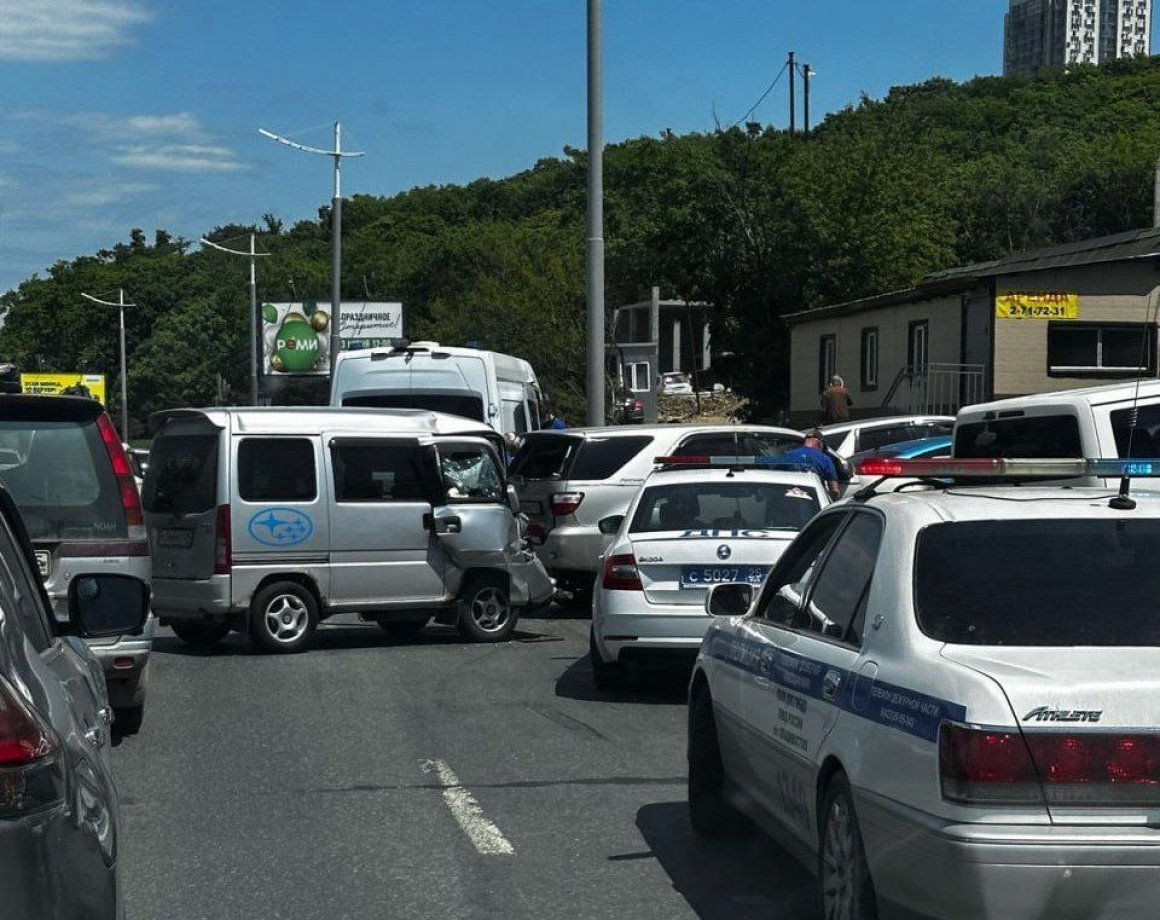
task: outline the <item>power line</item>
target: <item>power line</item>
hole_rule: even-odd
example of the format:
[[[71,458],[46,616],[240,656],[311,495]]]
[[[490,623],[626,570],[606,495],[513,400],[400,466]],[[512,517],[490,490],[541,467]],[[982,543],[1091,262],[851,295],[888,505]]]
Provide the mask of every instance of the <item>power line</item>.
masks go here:
[[[759,107],[775,88],[785,74],[789,66],[788,61],[783,66],[771,83],[746,113],[730,127],[736,127],[748,119],[751,114]]]

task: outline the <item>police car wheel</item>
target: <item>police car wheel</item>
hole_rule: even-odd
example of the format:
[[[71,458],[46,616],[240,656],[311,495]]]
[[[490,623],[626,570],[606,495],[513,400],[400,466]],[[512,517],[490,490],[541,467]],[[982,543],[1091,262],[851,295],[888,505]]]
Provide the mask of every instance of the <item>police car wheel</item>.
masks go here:
[[[617,662],[609,663],[604,661],[597,649],[593,631],[590,629],[590,637],[589,658],[593,682],[596,689],[603,691],[615,690],[623,686],[625,682],[625,675],[623,667]]]
[[[478,575],[472,577],[461,592],[460,603],[459,628],[466,637],[475,642],[506,642],[515,628],[519,615],[511,605],[506,580],[499,576]]]
[[[256,594],[251,602],[249,628],[250,639],[263,651],[275,653],[295,653],[306,649],[317,626],[319,618],[317,604],[312,594],[305,587],[293,582],[281,582],[268,585]]]
[[[741,836],[749,832],[752,826],[749,819],[728,802],[724,796],[725,771],[721,757],[710,692],[703,684],[695,693],[690,703],[688,722],[688,800],[690,821],[695,833],[707,837]]]
[[[830,782],[823,801],[817,876],[823,917],[827,920],[874,920],[877,915],[875,896],[848,781],[844,774],[838,772]]]
[[[229,624],[224,622],[175,621],[171,625],[172,630],[183,642],[197,647],[208,648],[214,646],[230,632]]]

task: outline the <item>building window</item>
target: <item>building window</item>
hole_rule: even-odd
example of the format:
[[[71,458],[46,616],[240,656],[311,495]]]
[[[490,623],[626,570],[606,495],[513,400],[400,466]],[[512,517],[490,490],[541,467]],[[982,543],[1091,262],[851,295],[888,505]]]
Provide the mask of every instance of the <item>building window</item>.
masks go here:
[[[652,389],[651,384],[650,364],[646,362],[632,363],[626,367],[628,388],[632,392],[647,392]]]
[[[1143,373],[1154,375],[1156,366],[1156,327],[1133,324],[1079,324],[1072,322],[1054,322],[1048,324],[1048,371],[1050,376],[1132,376]]]
[[[878,385],[878,327],[871,327],[861,330],[861,389],[866,390],[876,390]]]
[[[925,373],[929,362],[929,320],[924,320],[909,322],[907,356],[908,370],[912,373]]]
[[[836,336],[831,334],[819,337],[819,391],[824,390],[829,384],[830,380],[836,372]]]

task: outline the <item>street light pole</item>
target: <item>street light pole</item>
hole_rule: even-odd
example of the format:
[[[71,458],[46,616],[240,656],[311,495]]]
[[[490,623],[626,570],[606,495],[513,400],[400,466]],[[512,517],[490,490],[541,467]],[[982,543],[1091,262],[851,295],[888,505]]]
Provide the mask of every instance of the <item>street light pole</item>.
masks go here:
[[[267,253],[257,253],[255,246],[255,234],[250,234],[250,252],[229,249],[203,237],[199,239],[202,244],[225,253],[248,257],[250,261],[249,293],[250,297],[250,320],[249,324],[250,342],[250,404],[257,407],[259,398],[258,347],[258,331],[256,285],[256,258],[271,255]]]
[[[136,307],[135,303],[125,303],[123,288],[118,288],[118,302],[102,300],[82,292],[80,296],[94,303],[105,306],[117,306],[119,311],[120,370],[121,384],[121,435],[123,441],[128,442],[129,438],[129,423],[127,393],[127,359],[126,354],[125,307]]]
[[[334,149],[327,150],[297,143],[275,133],[262,128],[257,129],[262,135],[297,150],[332,157],[334,161],[334,196],[332,202],[332,291],[329,360],[332,382],[333,373],[340,347],[341,305],[341,158],[346,157],[362,157],[364,152],[343,151],[341,147],[341,123],[334,122]]]
[[[603,210],[603,64],[602,41],[602,0],[587,0],[588,28],[588,222],[587,263],[587,396],[588,402],[587,421],[591,427],[605,424],[604,348],[605,332]]]

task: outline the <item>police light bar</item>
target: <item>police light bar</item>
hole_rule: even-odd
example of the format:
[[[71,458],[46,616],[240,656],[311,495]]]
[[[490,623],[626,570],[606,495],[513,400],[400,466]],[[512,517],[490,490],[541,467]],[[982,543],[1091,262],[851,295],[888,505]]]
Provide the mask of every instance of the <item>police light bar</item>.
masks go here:
[[[1109,478],[1160,477],[1160,459],[1080,459],[1076,458],[1016,459],[980,459],[902,460],[871,458],[858,463],[856,473],[861,476],[890,478],[1032,478],[1061,479],[1085,477],[1100,477]]]
[[[654,464],[661,466],[739,467],[757,467],[795,471],[811,471],[813,467],[799,462],[785,461],[774,455],[755,456],[751,455],[682,455],[680,456],[658,456],[654,458]]]

